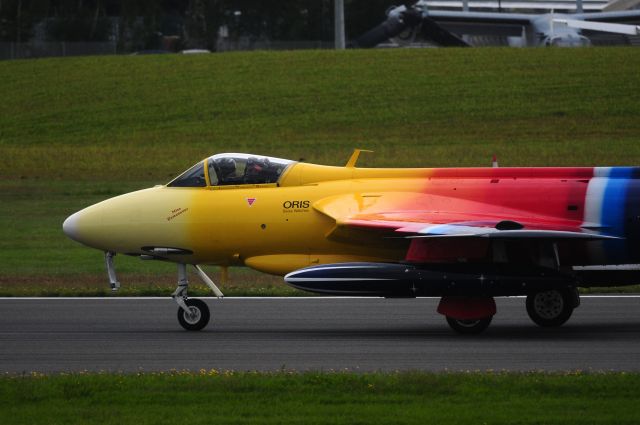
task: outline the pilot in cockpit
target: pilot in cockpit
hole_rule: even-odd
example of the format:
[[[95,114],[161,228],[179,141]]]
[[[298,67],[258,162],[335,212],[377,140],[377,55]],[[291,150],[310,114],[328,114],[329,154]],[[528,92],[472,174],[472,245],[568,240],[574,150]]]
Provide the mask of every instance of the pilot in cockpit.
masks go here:
[[[246,183],[250,183],[255,184],[268,182],[266,178],[269,173],[268,171],[270,167],[269,160],[266,158],[249,157],[247,161],[244,178]]]
[[[230,186],[248,184],[277,184],[282,174],[294,161],[276,158],[243,154],[218,154],[198,163],[167,184],[168,187],[204,187],[208,184],[215,186],[226,185]],[[205,175],[205,166],[207,167],[209,180],[207,181]]]
[[[220,184],[238,184],[236,173],[236,161],[232,158],[222,158],[216,161],[219,172],[219,176]]]

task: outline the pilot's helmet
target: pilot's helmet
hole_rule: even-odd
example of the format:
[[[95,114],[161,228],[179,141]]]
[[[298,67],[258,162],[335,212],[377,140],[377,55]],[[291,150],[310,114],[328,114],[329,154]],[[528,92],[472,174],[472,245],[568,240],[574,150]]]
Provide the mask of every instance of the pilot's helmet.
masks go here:
[[[247,161],[247,171],[251,173],[256,173],[262,170],[263,168],[262,164],[260,159],[255,157],[249,157]]]
[[[232,158],[222,158],[217,161],[218,162],[218,166],[223,177],[228,176],[235,173],[236,169],[236,163],[234,159]]]

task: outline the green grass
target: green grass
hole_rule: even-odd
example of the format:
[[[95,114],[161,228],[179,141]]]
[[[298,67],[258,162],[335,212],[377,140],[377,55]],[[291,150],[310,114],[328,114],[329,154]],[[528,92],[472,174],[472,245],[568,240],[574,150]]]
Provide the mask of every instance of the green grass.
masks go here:
[[[636,100],[640,81],[640,48],[592,48],[588,49],[413,49],[401,50],[261,52],[182,56],[177,55],[67,58],[0,62],[0,294],[31,293],[71,294],[104,277],[102,255],[66,239],[60,230],[64,217],[96,201],[128,191],[165,182],[201,158],[217,152],[247,151],[329,164],[344,164],[353,146],[377,151],[362,158],[362,166],[486,166],[495,152],[503,165],[637,165],[640,161],[640,105]],[[175,271],[169,265],[118,257],[117,269],[137,285],[131,293],[151,293]],[[234,285],[252,287],[259,293],[291,293],[279,283],[244,271],[232,274]],[[94,294],[103,290],[93,286],[78,291]],[[13,290],[18,285],[25,287],[23,292]]]
[[[131,375],[87,374],[7,376],[0,378],[0,424],[94,424],[172,424],[176,423],[265,424],[375,424],[379,423],[422,424],[637,424],[640,419],[640,406],[637,402],[637,389],[640,384],[640,375],[621,373],[606,374],[573,372],[562,374],[522,373],[453,373],[435,374],[414,372],[353,374],[349,373],[241,373],[202,370],[199,374],[182,372]]]

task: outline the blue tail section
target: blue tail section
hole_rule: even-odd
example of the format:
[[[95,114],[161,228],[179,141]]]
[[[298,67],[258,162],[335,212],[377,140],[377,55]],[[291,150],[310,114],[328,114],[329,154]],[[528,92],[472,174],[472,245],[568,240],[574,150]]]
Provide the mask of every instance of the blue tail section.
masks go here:
[[[606,228],[605,232],[610,235],[624,237],[624,241],[609,241],[603,243],[608,257],[613,263],[634,263],[640,261],[640,252],[637,248],[640,241],[640,167],[612,167],[610,172],[602,203],[602,223]]]

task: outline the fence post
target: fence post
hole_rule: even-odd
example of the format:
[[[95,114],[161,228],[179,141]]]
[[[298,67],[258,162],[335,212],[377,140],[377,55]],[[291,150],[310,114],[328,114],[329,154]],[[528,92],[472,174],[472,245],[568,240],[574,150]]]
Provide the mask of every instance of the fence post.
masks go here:
[[[345,49],[345,31],[344,8],[344,0],[335,0],[334,5],[334,37],[335,49]]]

